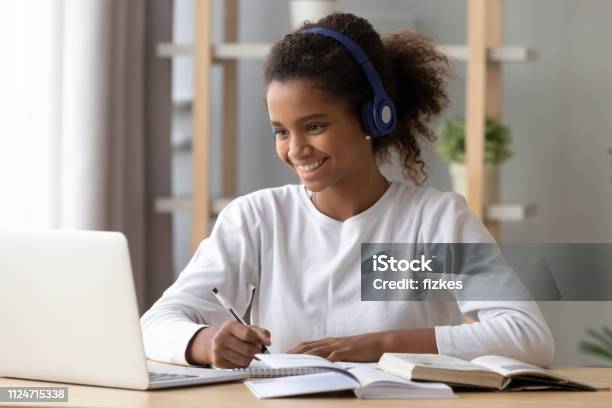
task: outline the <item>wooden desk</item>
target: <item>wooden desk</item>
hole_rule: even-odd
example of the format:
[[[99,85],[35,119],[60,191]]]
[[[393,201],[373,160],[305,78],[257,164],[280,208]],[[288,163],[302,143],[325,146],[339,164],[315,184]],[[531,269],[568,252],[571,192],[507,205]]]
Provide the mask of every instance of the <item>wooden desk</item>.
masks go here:
[[[493,407],[497,408],[550,407],[612,407],[612,391],[584,392],[548,391],[506,393],[484,392],[461,392],[456,399],[361,400],[354,397],[352,393],[340,393],[329,396],[313,396],[309,397],[259,400],[240,382],[235,382],[155,391],[136,391],[87,386],[69,385],[69,399],[68,406],[91,407],[231,407],[247,408],[266,407],[285,407],[289,406],[293,408],[310,407],[316,408],[324,406],[336,407],[349,406],[404,407],[408,405],[423,407]],[[601,385],[612,385],[612,368],[563,368],[557,370],[574,378]],[[13,386],[58,386],[61,384],[4,378],[0,378],[0,387]],[[36,406],[66,406],[61,403],[36,404]],[[11,406],[29,406],[22,402]]]

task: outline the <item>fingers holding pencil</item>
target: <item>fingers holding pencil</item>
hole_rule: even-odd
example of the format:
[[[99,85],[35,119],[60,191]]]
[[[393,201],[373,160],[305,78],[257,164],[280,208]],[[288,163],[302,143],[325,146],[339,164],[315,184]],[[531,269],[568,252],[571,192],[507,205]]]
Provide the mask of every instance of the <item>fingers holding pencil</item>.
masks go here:
[[[211,364],[218,368],[238,368],[247,367],[257,354],[261,352],[263,346],[271,344],[269,332],[258,326],[248,326],[235,321],[226,321],[220,328],[209,327],[201,329],[190,342],[186,351],[187,361],[191,364]]]
[[[248,366],[256,354],[261,353],[263,346],[271,344],[270,337],[265,333],[268,331],[258,326],[247,326],[235,321],[228,321],[221,326],[213,338],[210,352],[211,356],[211,361],[214,366],[221,368],[227,368],[244,367]]]
[[[228,300],[222,295],[215,286],[212,290],[213,295],[217,300],[228,312],[234,319],[245,327],[249,327],[253,328],[256,332],[262,343],[261,349],[261,353],[270,353],[265,345],[270,345],[270,332],[258,326],[248,325],[243,319],[235,310]],[[248,333],[248,331],[244,332],[244,333]],[[242,339],[246,341],[246,339]]]

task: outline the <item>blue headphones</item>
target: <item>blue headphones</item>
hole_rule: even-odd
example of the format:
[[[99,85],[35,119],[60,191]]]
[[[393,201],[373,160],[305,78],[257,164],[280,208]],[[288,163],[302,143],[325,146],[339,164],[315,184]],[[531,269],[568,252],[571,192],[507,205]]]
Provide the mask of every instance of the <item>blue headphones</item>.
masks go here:
[[[393,102],[387,95],[381,80],[376,70],[367,55],[359,45],[348,36],[336,30],[319,27],[304,30],[303,33],[314,33],[326,36],[334,39],[342,44],[357,62],[364,72],[373,92],[373,98],[365,103],[362,108],[362,118],[365,129],[370,136],[374,138],[380,137],[389,134],[395,129],[397,118],[395,106]]]

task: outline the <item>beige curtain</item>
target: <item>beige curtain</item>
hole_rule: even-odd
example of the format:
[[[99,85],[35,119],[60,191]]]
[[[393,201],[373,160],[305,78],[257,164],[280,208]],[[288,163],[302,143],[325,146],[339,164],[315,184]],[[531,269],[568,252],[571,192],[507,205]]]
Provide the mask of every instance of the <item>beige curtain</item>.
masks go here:
[[[65,0],[63,4],[62,69],[61,114],[60,227],[69,228],[121,231],[127,235],[140,308],[143,312],[172,280],[170,237],[169,216],[154,214],[152,205],[154,196],[169,195],[170,81],[169,62],[154,58],[154,46],[157,41],[170,39],[171,1],[119,0]]]
[[[6,63],[0,64],[0,182],[0,228],[61,228],[123,231],[128,237],[141,312],[150,305],[173,280],[170,239],[170,217],[153,212],[153,198],[170,195],[170,60],[155,57],[155,44],[171,39],[172,0],[21,0],[0,2],[0,34],[6,41]]]

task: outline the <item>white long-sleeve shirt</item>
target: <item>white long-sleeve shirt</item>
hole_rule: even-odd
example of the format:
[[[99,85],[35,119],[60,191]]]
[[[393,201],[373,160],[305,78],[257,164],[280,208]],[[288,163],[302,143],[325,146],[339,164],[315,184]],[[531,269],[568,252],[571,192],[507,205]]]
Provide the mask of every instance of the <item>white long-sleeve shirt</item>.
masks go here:
[[[554,351],[552,336],[536,304],[528,301],[457,301],[460,311],[478,321],[471,324],[449,325],[456,302],[402,301],[361,302],[360,243],[365,242],[391,243],[416,242],[434,243],[455,242],[494,242],[492,237],[459,195],[393,181],[382,197],[369,209],[342,222],[333,219],[318,211],[304,185],[292,185],[262,190],[237,198],[222,211],[209,238],[203,240],[192,259],[176,281],[141,319],[146,354],[151,359],[171,363],[186,364],[185,351],[190,340],[199,329],[206,326],[218,327],[231,317],[212,296],[212,287],[217,287],[241,314],[246,312],[252,293],[251,322],[271,331],[271,352],[284,352],[303,341],[380,331],[401,329],[434,328],[439,353],[468,359],[487,354],[503,355],[544,366],[551,364]]]

